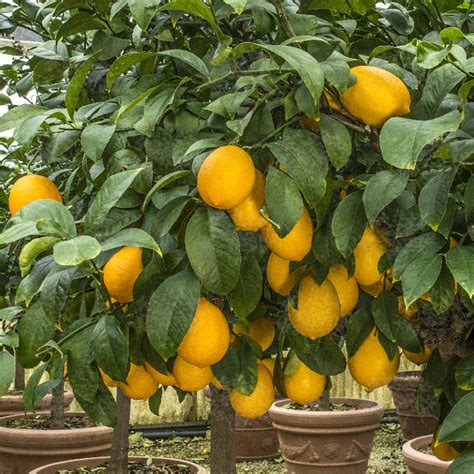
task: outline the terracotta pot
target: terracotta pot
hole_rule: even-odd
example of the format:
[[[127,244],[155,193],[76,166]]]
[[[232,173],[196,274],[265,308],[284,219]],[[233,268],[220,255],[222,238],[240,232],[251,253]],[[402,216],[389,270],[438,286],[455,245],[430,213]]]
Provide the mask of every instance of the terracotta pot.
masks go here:
[[[416,395],[422,371],[409,371],[407,372],[400,372],[389,385],[400,421],[401,427],[405,440],[408,440],[433,433],[438,423],[438,419],[430,414],[423,414],[418,412],[416,404]]]
[[[278,431],[281,452],[289,474],[331,473],[336,474],[365,474],[373,442],[374,432],[380,425],[380,420],[384,412],[384,407],[379,403],[362,399],[340,398],[332,398],[330,403],[353,405],[359,409],[344,411],[327,411],[313,412],[283,408],[291,400],[283,400],[274,403],[269,412],[274,425]]]
[[[442,474],[446,472],[451,463],[440,460],[433,455],[425,454],[417,450],[430,446],[432,439],[432,435],[426,435],[409,441],[404,444],[402,449],[404,461],[408,468],[408,474]]]
[[[7,421],[21,418],[26,415],[14,415],[0,419],[0,474],[24,474],[35,468],[51,463],[65,460],[98,455],[102,456],[110,454],[112,434],[112,428],[98,426],[98,427],[61,430],[20,429],[4,427]],[[84,413],[71,413],[67,415],[84,416]]]
[[[16,395],[14,396],[6,396],[0,397],[0,418],[7,416],[18,414],[22,414],[25,412],[24,407],[23,395]],[[49,394],[37,403],[35,409],[37,413],[49,412],[51,404],[52,396]],[[73,395],[71,391],[66,391],[64,395],[64,407],[66,411],[68,411],[73,399]]]
[[[109,461],[110,457],[95,457],[91,458],[87,458],[77,459],[55,463],[43,466],[33,470],[28,474],[57,474],[58,471],[64,469],[74,469],[83,467],[90,468],[94,468],[99,466],[105,462]],[[209,472],[204,468],[194,463],[176,459],[160,457],[161,458],[151,458],[156,462],[161,463],[187,465],[192,472],[199,474],[206,474]],[[146,457],[135,456],[129,457],[129,461],[143,461],[149,459]]]

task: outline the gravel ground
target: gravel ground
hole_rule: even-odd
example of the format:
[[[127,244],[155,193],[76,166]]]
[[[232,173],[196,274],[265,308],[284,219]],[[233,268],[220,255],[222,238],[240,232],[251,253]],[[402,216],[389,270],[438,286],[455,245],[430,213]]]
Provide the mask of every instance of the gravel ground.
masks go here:
[[[209,468],[209,454],[210,444],[207,438],[196,438],[192,439],[176,437],[172,439],[152,441],[143,438],[139,432],[131,436],[131,446],[130,453],[136,455],[165,456],[178,458],[194,462]],[[403,438],[398,424],[383,424],[381,429],[377,431],[367,473],[372,474],[391,474],[406,473],[402,458],[401,449]],[[267,461],[247,463],[238,463],[237,473],[270,474],[286,474],[285,464],[280,457],[273,461]]]

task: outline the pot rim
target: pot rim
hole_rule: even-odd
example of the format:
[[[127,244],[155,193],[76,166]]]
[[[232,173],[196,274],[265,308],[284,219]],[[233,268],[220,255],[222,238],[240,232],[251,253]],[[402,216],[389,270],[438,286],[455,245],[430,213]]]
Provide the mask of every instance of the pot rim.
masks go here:
[[[62,465],[66,464],[78,462],[101,462],[110,460],[110,456],[102,456],[98,457],[94,457],[71,459],[70,460],[57,462],[46,465],[41,466],[29,472],[29,474],[41,474],[45,469],[49,469],[59,467],[68,467]],[[157,457],[153,456],[155,457],[151,457],[154,461],[159,460],[167,462],[183,464],[193,467],[197,469],[197,474],[208,474],[209,471],[201,465],[185,460],[167,457]],[[150,457],[146,456],[129,456],[128,459],[130,461],[140,461],[149,459]]]
[[[2,417],[0,419],[0,436],[8,434],[15,436],[16,435],[26,436],[30,435],[34,436],[41,432],[44,438],[56,438],[65,434],[65,433],[72,432],[84,434],[88,434],[97,433],[97,431],[108,431],[113,432],[112,428],[100,425],[92,427],[82,428],[62,429],[46,430],[27,428],[9,428],[3,425],[5,422],[27,416],[28,417],[36,416],[33,414],[26,414],[19,414]],[[65,417],[74,416],[86,417],[86,413],[76,412],[66,412]],[[42,412],[41,415],[46,414]]]
[[[404,443],[402,450],[404,458],[408,459],[413,462],[417,464],[430,465],[437,468],[443,468],[447,469],[452,463],[452,461],[443,461],[437,458],[436,456],[420,452],[418,449],[430,445],[434,435],[426,435],[419,437],[415,438]]]
[[[372,415],[380,411],[384,413],[384,407],[381,403],[371,400],[346,397],[331,397],[329,402],[346,403],[348,402],[357,404],[361,402],[368,403],[372,406],[353,410],[341,411],[313,411],[297,410],[279,406],[284,404],[291,403],[292,399],[285,399],[274,402],[269,411],[270,413],[286,415],[301,419],[316,418],[320,418],[322,414],[326,418],[349,420],[353,418],[355,412],[356,413],[362,415]]]

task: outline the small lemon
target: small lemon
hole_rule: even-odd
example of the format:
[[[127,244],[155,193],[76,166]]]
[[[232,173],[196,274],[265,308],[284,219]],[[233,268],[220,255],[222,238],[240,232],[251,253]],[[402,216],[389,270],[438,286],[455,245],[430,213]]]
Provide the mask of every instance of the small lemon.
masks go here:
[[[313,371],[302,362],[300,362],[296,371],[290,375],[284,375],[284,384],[287,396],[292,400],[301,405],[311,403],[317,400],[322,394],[326,386],[326,376],[325,376]]]
[[[271,345],[275,337],[275,327],[273,322],[270,317],[260,317],[255,320],[251,322],[248,330],[243,326],[238,324],[234,324],[233,329],[236,334],[245,334],[256,341],[260,346],[263,351],[267,350]]]
[[[277,254],[271,253],[267,263],[266,272],[268,282],[270,287],[277,293],[282,296],[288,296],[296,283],[297,276],[297,272],[290,273],[290,261],[280,258]]]
[[[333,285],[338,295],[340,303],[341,313],[341,317],[348,315],[354,310],[357,305],[359,297],[359,289],[356,281],[354,277],[349,277],[348,272],[345,266],[341,264],[335,264],[330,269],[327,278]]]
[[[173,374],[177,383],[177,386],[182,390],[191,392],[201,390],[213,381],[214,375],[210,367],[199,367],[189,363],[179,356],[177,356],[174,363],[173,370]]]

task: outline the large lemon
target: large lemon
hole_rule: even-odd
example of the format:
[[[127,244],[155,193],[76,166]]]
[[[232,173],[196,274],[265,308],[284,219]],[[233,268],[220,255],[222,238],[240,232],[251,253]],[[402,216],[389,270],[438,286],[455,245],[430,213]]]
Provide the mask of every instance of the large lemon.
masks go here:
[[[284,384],[287,396],[292,400],[301,405],[311,403],[317,400],[322,394],[326,386],[326,376],[325,376],[313,371],[302,362],[300,362],[295,372],[290,375],[284,375]]]
[[[383,276],[378,269],[378,265],[380,258],[384,255],[388,248],[388,246],[383,238],[375,230],[368,226],[365,230],[362,237],[354,251],[355,263],[355,270],[354,275],[358,283],[366,287],[369,287],[382,281]]]
[[[252,159],[248,153],[240,147],[234,146],[224,146],[215,150],[206,158],[202,164],[197,177],[198,190],[201,197],[207,204],[213,207],[226,210],[234,208],[246,200],[250,195],[254,187],[255,179],[255,170]]]
[[[103,270],[103,277],[104,283],[111,297],[121,303],[128,303],[133,301],[133,289],[136,281],[143,270],[142,259],[142,248],[123,247],[108,260]]]
[[[327,335],[336,327],[340,317],[340,305],[337,293],[331,282],[326,279],[320,286],[311,275],[307,275],[302,279],[298,292],[298,305],[295,309],[289,301],[288,308],[289,319],[296,330],[301,334],[313,340]]]
[[[259,211],[264,207],[265,197],[265,176],[258,170],[254,170],[256,171],[254,187],[249,197],[244,202],[228,211],[230,216],[238,230],[256,232],[268,223],[262,216]]]
[[[169,373],[165,374],[155,369],[152,365],[147,362],[145,362],[145,367],[147,371],[153,378],[158,384],[165,386],[172,386],[176,385],[176,381],[172,373]]]
[[[53,182],[44,176],[33,174],[29,174],[18,179],[12,187],[9,195],[8,204],[10,212],[13,215],[19,211],[23,207],[36,200],[52,200],[63,203],[63,199],[56,186]]]
[[[250,323],[248,331],[244,326],[238,324],[234,324],[233,329],[236,334],[242,334],[242,333],[247,335],[258,343],[263,351],[267,350],[271,345],[275,337],[275,327],[271,318],[269,317],[260,317]]]
[[[400,356],[398,352],[392,361],[390,360],[385,350],[379,340],[376,330],[374,328],[370,334],[357,351],[348,361],[348,367],[353,378],[356,382],[370,390],[389,384],[395,377],[399,368]]]
[[[290,261],[284,259],[273,253],[271,253],[267,263],[266,272],[268,282],[270,287],[277,293],[282,296],[288,296],[295,285],[297,277],[297,272],[290,273]]]
[[[158,388],[158,384],[149,373],[143,364],[139,366],[132,363],[125,383],[118,382],[118,386],[127,397],[137,400],[147,400],[154,395]]]
[[[199,367],[189,363],[179,356],[177,356],[174,363],[173,370],[173,374],[179,388],[184,391],[197,391],[204,388],[213,381],[214,375],[210,367]]]
[[[308,211],[305,208],[301,216],[292,230],[283,238],[279,236],[270,224],[265,225],[261,230],[264,241],[271,251],[283,259],[295,261],[301,261],[308,253],[311,250],[313,234],[313,225]]]
[[[408,115],[410,112],[411,100],[409,91],[403,81],[390,72],[380,68],[369,66],[358,66],[351,69],[352,74],[356,76],[357,82],[343,93],[340,99],[345,109],[355,117],[367,125],[378,128],[382,127],[387,120],[393,117],[400,117]]]
[[[335,264],[330,269],[327,278],[333,285],[338,295],[340,304],[341,314],[340,312],[341,317],[348,315],[354,310],[357,305],[359,297],[359,289],[356,281],[354,277],[349,277],[348,272],[345,266],[341,264]]]
[[[219,308],[205,298],[201,297],[191,325],[177,351],[180,356],[189,363],[201,367],[206,367],[215,364],[221,360],[227,352],[230,341],[230,331],[225,317]]]

